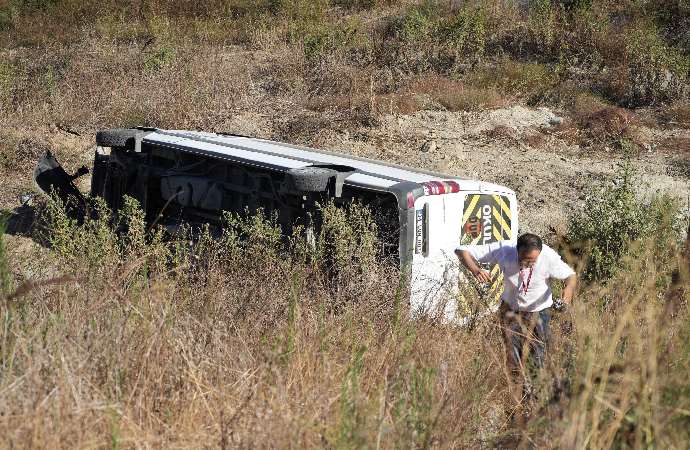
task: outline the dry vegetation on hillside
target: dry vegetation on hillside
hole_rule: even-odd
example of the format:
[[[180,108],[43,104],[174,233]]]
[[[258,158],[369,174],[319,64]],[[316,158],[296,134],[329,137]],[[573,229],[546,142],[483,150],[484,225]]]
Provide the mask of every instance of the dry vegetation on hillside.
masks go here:
[[[638,179],[609,187],[574,217],[560,244],[587,277],[574,308],[553,318],[554,345],[547,367],[536,379],[538,395],[528,414],[508,391],[497,323],[489,316],[460,329],[432,320],[410,321],[405,314],[404,281],[395,269],[376,262],[377,245],[365,212],[352,211],[359,228],[349,229],[335,210],[330,231],[318,244],[339,256],[335,260],[305,253],[298,241],[282,242],[271,220],[234,220],[220,241],[204,235],[167,242],[143,225],[135,204],[113,222],[106,213],[78,227],[48,201],[33,228],[20,221],[31,215],[14,214],[8,225],[13,236],[0,233],[0,447],[7,448],[640,448],[687,448],[690,438],[690,313],[688,309],[688,268],[673,218],[679,206],[665,197],[640,202],[633,189]],[[44,148],[59,146],[61,161],[71,168],[88,162],[96,129],[141,125],[236,132],[239,116],[252,118],[242,126],[257,136],[312,144],[327,130],[357,133],[376,126],[389,114],[410,114],[420,110],[473,112],[515,104],[556,107],[568,117],[555,128],[520,136],[532,148],[559,138],[587,151],[649,151],[644,129],[690,128],[688,93],[690,61],[690,4],[681,0],[426,0],[181,0],[4,0],[0,8],[0,206],[15,205],[14,195],[29,188],[32,165]],[[673,133],[657,147],[678,159],[677,169],[690,172],[690,137]],[[479,133],[481,139],[518,140],[514,129],[496,127]]]
[[[509,392],[497,324],[488,316],[465,328],[445,326],[436,321],[410,321],[404,311],[404,283],[394,269],[375,263],[376,242],[366,214],[353,210],[347,223],[339,210],[330,210],[316,253],[306,253],[299,240],[283,243],[274,223],[267,219],[231,220],[221,240],[202,234],[191,248],[187,239],[163,243],[157,234],[147,235],[142,216],[131,202],[112,225],[105,214],[80,226],[70,222],[57,204],[48,204],[41,214],[43,227],[38,231],[52,248],[9,253],[0,245],[3,278],[1,411],[0,429],[8,448],[129,447],[197,448],[317,447],[336,448],[611,448],[684,448],[688,442],[690,396],[686,373],[690,370],[687,266],[671,232],[635,243],[621,270],[607,284],[594,283],[583,288],[576,308],[553,319],[554,345],[546,369],[535,378],[538,395],[526,417],[524,403]],[[335,260],[318,256],[324,246],[336,251]],[[7,269],[22,271],[16,279],[7,278]],[[111,227],[128,230],[118,237]]]
[[[5,45],[0,62],[0,100],[9,125],[58,123],[83,129],[117,125],[147,125],[213,129],[227,124],[227,115],[239,109],[265,109],[277,101],[290,102],[290,107],[275,105],[278,110],[329,112],[325,120],[373,121],[378,113],[413,110],[433,106],[455,110],[473,109],[515,99],[573,107],[584,93],[600,100],[596,107],[661,105],[687,96],[690,39],[687,25],[690,9],[684,2],[670,0],[658,2],[560,1],[541,0],[519,1],[490,0],[437,2],[386,1],[338,2],[292,0],[175,2],[146,1],[118,2],[8,0],[0,9],[0,34]],[[665,119],[683,123],[688,109],[679,103],[665,110]]]

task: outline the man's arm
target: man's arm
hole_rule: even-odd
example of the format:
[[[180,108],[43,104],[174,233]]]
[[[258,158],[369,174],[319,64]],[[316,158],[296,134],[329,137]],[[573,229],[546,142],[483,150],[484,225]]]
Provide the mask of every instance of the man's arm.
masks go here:
[[[577,283],[577,275],[574,273],[564,280],[565,284],[561,294],[561,297],[564,303],[570,305],[573,299],[575,290]]]
[[[466,250],[456,249],[455,253],[459,258],[462,263],[475,277],[479,282],[483,283],[487,283],[491,281],[491,276],[489,272],[481,268],[476,261],[469,251]]]
[[[572,302],[577,284],[577,276],[574,270],[564,262],[556,252],[549,248],[548,253],[550,259],[549,263],[550,271],[550,277],[564,281],[564,286],[561,295],[562,301],[566,304],[570,304]]]

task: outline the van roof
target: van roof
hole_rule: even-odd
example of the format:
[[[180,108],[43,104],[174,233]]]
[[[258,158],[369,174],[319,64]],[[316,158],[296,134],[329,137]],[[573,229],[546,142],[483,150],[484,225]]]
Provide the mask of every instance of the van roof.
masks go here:
[[[385,190],[399,183],[410,182],[421,184],[438,181],[455,181],[462,190],[474,190],[513,193],[510,189],[501,186],[428,171],[401,166],[379,161],[272,141],[244,136],[195,131],[177,130],[146,129],[147,133],[143,138],[142,142],[208,156],[240,162],[244,164],[263,167],[281,171],[315,165],[335,165],[354,167],[355,172],[345,179],[345,184],[355,185],[378,190]]]

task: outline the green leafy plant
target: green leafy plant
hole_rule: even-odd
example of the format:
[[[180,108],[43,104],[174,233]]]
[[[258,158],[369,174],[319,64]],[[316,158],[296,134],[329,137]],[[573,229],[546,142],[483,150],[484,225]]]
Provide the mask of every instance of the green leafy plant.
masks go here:
[[[175,49],[169,46],[163,46],[150,56],[144,61],[144,67],[145,71],[152,72],[156,72],[169,65],[175,58],[176,54]]]
[[[633,249],[631,245],[637,240],[647,237],[668,241],[678,238],[680,227],[677,202],[668,196],[656,195],[649,199],[639,198],[636,189],[641,182],[629,158],[619,168],[613,181],[609,184],[590,192],[581,211],[571,216],[566,240],[576,248],[578,253],[587,258],[583,276],[586,281],[604,281],[615,275],[623,266],[625,259]]]
[[[369,270],[374,268],[377,256],[377,235],[378,229],[368,208],[356,203],[349,204],[344,207],[337,207],[331,202],[320,208],[323,221],[317,244],[317,251],[322,261],[327,261],[327,265],[337,274],[337,278],[348,279],[356,274],[365,274]]]
[[[455,52],[458,58],[463,59],[466,57],[477,59],[481,58],[485,51],[487,36],[486,37],[488,27],[486,14],[482,8],[464,8],[448,21],[440,26],[438,31],[439,39],[442,42]]]

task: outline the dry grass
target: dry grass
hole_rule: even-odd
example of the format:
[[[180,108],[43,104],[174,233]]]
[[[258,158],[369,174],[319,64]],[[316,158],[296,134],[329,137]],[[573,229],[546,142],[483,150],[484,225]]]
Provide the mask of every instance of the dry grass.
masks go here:
[[[269,228],[258,226],[242,247],[230,237],[215,243],[203,238],[189,254],[182,246],[172,254],[157,242],[144,246],[134,224],[120,242],[94,223],[83,229],[80,247],[54,237],[54,252],[38,251],[15,259],[0,251],[11,273],[3,301],[0,432],[12,448],[110,447],[221,448],[289,447],[468,448],[488,447],[609,448],[613,446],[681,448],[688,442],[688,370],[687,339],[690,335],[686,267],[678,248],[641,243],[631,267],[606,284],[582,288],[575,309],[553,319],[554,343],[546,370],[535,378],[539,396],[528,420],[518,420],[519,402],[509,391],[497,323],[489,316],[468,328],[457,328],[430,321],[408,321],[400,307],[399,279],[394,270],[372,264],[361,273],[362,255],[339,261],[350,275],[337,279],[337,290],[321,267],[276,251]],[[160,264],[167,253],[177,263]]]
[[[496,108],[507,105],[507,101],[496,89],[476,87],[465,83],[437,76],[427,76],[415,82],[410,86],[409,90],[414,93],[426,94],[433,100],[449,111],[473,111]]]
[[[666,139],[659,144],[659,149],[667,152],[671,154],[679,154],[690,158],[690,138],[686,137],[672,137]]]
[[[635,113],[630,110],[609,105],[598,97],[580,93],[576,97],[570,108],[570,118],[557,128],[557,134],[586,148],[597,149],[638,149],[648,148],[650,144],[649,137],[645,133],[643,127],[644,123]]]
[[[675,127],[690,128],[690,105],[685,101],[677,101],[668,106],[662,113],[663,120],[669,125]]]
[[[524,143],[533,148],[542,148],[546,146],[547,142],[547,138],[543,133],[537,132],[524,135],[521,139]]]
[[[499,125],[483,132],[482,135],[486,136],[486,137],[500,141],[516,141],[518,137],[517,130],[509,126]]]
[[[331,121],[345,127],[373,124],[381,114],[409,113],[426,107],[462,111],[503,106],[509,101],[569,103],[580,91],[594,91],[621,105],[652,104],[687,95],[683,55],[677,50],[678,42],[664,38],[663,26],[681,26],[685,10],[676,11],[677,20],[659,14],[660,25],[653,27],[636,5],[602,1],[594,2],[591,7],[520,6],[492,0],[462,4],[399,2],[287,2],[205,1],[192,8],[189,3],[147,2],[132,4],[115,0],[103,4],[95,2],[11,2],[0,7],[0,32],[5,46],[0,58],[0,105],[4,127],[39,127],[56,122],[89,132],[102,127],[149,125],[212,130],[232,127],[231,116],[239,111],[269,112],[284,116],[311,109],[328,115]],[[623,85],[609,90],[598,75],[623,80]],[[683,118],[682,101],[668,113]],[[622,28],[611,26],[609,12],[620,20]]]

